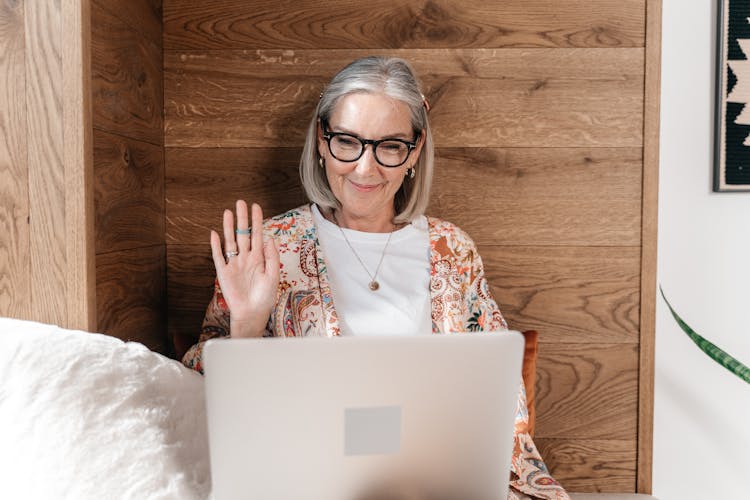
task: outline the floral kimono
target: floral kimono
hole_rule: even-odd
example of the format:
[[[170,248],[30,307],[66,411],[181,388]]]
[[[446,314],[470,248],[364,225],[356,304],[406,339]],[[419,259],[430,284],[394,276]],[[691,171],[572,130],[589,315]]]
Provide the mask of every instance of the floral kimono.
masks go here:
[[[280,285],[278,289],[276,305],[266,327],[266,336],[288,337],[297,336],[339,336],[340,330],[324,258],[318,239],[310,207],[305,205],[264,221],[264,235],[275,239],[280,257]],[[453,333],[467,331],[507,330],[507,325],[489,291],[481,259],[473,242],[467,234],[451,223],[436,218],[428,217],[431,264],[430,289],[432,333]],[[511,488],[508,495],[509,500],[532,498],[563,500],[570,498],[561,487],[550,475],[529,434],[525,390],[521,384],[515,428],[515,442],[511,468]],[[230,316],[217,279],[215,283],[215,292],[206,312],[199,341],[183,357],[183,364],[202,373],[201,355],[203,343],[210,339],[229,335]]]

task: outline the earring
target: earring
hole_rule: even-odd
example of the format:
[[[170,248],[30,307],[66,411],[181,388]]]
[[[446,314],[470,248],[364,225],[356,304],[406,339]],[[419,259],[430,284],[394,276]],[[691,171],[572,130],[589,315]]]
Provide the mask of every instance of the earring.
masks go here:
[[[415,168],[408,168],[407,171],[405,176],[406,176],[411,179],[415,178],[416,170]]]
[[[324,169],[325,167],[325,162],[323,158],[321,157],[319,157],[318,161],[320,168]]]

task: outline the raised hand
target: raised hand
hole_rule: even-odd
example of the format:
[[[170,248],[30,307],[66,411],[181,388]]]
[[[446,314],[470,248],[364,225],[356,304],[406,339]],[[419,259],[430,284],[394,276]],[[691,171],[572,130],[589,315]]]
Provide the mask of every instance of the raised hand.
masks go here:
[[[267,322],[274,307],[279,280],[279,255],[273,239],[264,240],[262,223],[263,219],[262,211],[259,205],[252,203],[252,231],[248,230],[248,208],[245,201],[239,200],[236,202],[237,226],[235,230],[233,211],[225,210],[223,215],[224,254],[218,233],[212,229],[210,239],[213,259],[222,293],[230,311],[230,336],[235,337],[253,337],[262,336]]]

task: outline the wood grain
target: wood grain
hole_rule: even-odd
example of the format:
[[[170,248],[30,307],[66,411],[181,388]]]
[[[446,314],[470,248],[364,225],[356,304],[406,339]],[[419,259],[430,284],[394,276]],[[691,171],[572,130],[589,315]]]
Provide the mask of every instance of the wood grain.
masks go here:
[[[641,278],[641,334],[640,338],[638,452],[637,492],[650,494],[652,486],[653,425],[656,301],[656,279],[658,222],[658,181],[659,159],[661,31],[661,0],[648,0],[647,5],[647,31],[644,121],[644,159],[643,208]]]
[[[384,51],[384,55],[400,55],[414,60],[417,73],[422,76],[425,92],[432,104],[430,118],[436,145],[443,147],[642,147],[643,79],[643,48],[629,49],[537,49]],[[165,56],[165,145],[191,147],[299,147],[320,92],[334,74],[354,58],[369,55],[369,51],[277,51],[234,51],[222,50],[185,53],[167,52]]]
[[[367,48],[516,47],[617,47],[644,46],[644,0],[623,2],[615,0],[570,0],[563,2],[544,0],[507,0],[502,2],[431,0],[400,2],[396,0],[373,0],[365,6],[346,0],[280,2],[269,0],[248,2],[243,0],[167,0],[164,5],[165,48],[170,49],[203,48],[217,49],[236,48]]]
[[[29,250],[28,202],[27,129],[26,112],[24,4],[4,2],[0,4],[0,76],[0,127],[0,317],[29,318],[31,313],[30,302],[31,288]]]
[[[63,135],[63,158],[65,169],[66,258],[67,262],[66,285],[67,318],[66,327],[91,331],[96,330],[96,290],[95,286],[93,174],[90,55],[91,51],[90,0],[77,0],[73,5],[62,9],[62,74],[63,88],[62,105]]]
[[[163,144],[163,70],[161,46],[150,41],[99,5],[95,3],[92,7],[91,35],[92,43],[92,75],[93,127],[158,145]]]
[[[202,245],[167,245],[167,261],[168,331],[169,337],[173,343],[177,359],[181,359],[184,354],[198,339],[206,308],[212,296],[215,274],[210,248],[208,244]]]
[[[521,330],[535,328],[542,334],[541,341],[546,344],[576,344],[598,342],[638,344],[638,249],[602,248],[484,247],[480,249],[493,293],[511,327]],[[170,309],[204,313],[214,276],[208,243],[193,245],[169,245],[168,280]],[[216,227],[221,222],[217,217]]]
[[[614,439],[634,439],[636,434],[638,403],[638,346],[626,344],[555,344],[545,343],[545,335],[541,333],[537,369],[536,399],[537,407],[536,434],[539,438]]]
[[[635,487],[636,461],[635,440],[581,440],[536,438],[535,442],[553,475],[568,491],[587,492],[633,492]]]
[[[437,151],[435,182],[428,213],[454,222],[471,235],[479,245],[523,245],[638,246],[640,242],[640,213],[641,149],[586,148],[582,149],[555,148],[511,149],[477,148],[442,148]]]
[[[640,242],[640,197],[641,153],[639,149],[540,149],[444,148],[437,151],[435,184],[428,213],[452,221],[464,229],[481,245],[584,245],[637,246]],[[260,202],[267,217],[306,202],[296,170],[301,149],[287,148],[226,148],[167,148],[166,158],[167,180],[167,240],[178,244],[204,243],[208,228],[219,229],[221,211],[240,197]]]
[[[111,0],[95,0],[92,13],[92,88],[94,116],[94,155],[96,178],[94,187],[96,227],[98,317],[99,329],[116,336],[139,341],[162,353],[171,352],[171,344],[166,337],[166,250],[164,246],[164,206],[165,202],[163,136],[163,63],[161,45],[161,0],[146,0],[124,3]]]
[[[65,167],[63,157],[62,61],[61,57],[62,23],[60,4],[56,2],[32,1],[25,4],[26,84],[30,225],[29,251],[31,262],[31,300],[32,316],[35,320],[63,326],[67,325],[67,297],[66,212]]]
[[[170,353],[170,346],[165,335],[166,327],[165,278],[165,245],[158,245],[96,255],[97,291],[97,315],[99,331],[129,341],[137,341],[158,352],[166,354]]]
[[[210,228],[221,232],[222,211],[226,208],[233,208],[235,200],[240,199],[261,204],[266,218],[304,203],[306,199],[299,181],[298,166],[301,149],[180,149],[168,148],[166,152],[166,240],[170,243],[184,243],[207,244]]]
[[[540,342],[546,345],[555,344],[621,343],[638,345],[639,339],[639,275],[640,253],[638,248],[606,247],[540,247],[524,246],[514,247],[485,245],[479,247],[492,292],[510,326],[519,330],[536,329],[540,334]]]
[[[94,189],[96,224],[96,252],[100,253],[139,247],[164,244],[164,207],[165,201],[163,148],[147,143],[96,130],[94,134],[95,182]]]
[[[540,341],[548,346],[596,343],[624,344],[623,349],[636,348],[638,340],[638,249],[626,249],[520,247],[481,247],[480,251],[494,295],[511,327],[518,329],[538,328],[541,334]],[[199,325],[211,294],[214,270],[207,238],[196,244],[168,244],[168,285],[170,320],[180,322],[177,332],[184,332],[188,336],[197,336]],[[192,322],[192,327],[187,327],[183,321]],[[220,227],[220,218],[216,218],[216,227]],[[528,275],[528,285],[523,279]]]
[[[160,47],[162,46],[162,0],[91,0],[93,5],[98,9],[102,9],[117,17],[131,28],[149,39],[150,42]]]

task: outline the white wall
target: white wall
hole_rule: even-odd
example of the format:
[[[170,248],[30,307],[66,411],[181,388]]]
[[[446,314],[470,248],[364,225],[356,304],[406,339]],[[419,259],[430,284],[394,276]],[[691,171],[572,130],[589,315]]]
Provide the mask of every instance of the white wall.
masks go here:
[[[673,306],[695,330],[750,366],[750,193],[712,193],[714,70],[716,0],[663,0],[662,90],[661,101],[658,279]],[[653,491],[660,500],[681,500],[717,498],[750,498],[746,478],[750,471],[750,386],[704,355],[677,326],[660,297],[657,302]]]

